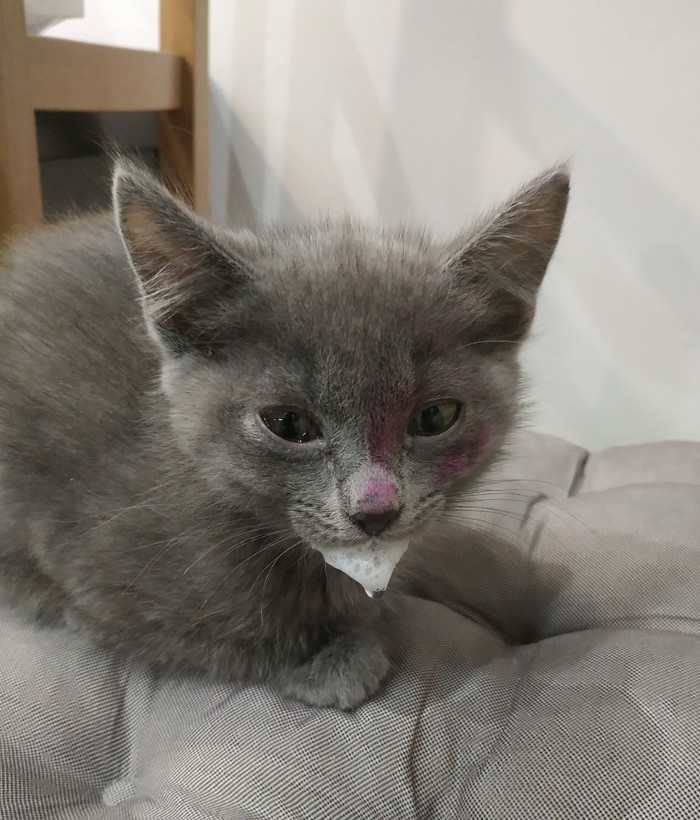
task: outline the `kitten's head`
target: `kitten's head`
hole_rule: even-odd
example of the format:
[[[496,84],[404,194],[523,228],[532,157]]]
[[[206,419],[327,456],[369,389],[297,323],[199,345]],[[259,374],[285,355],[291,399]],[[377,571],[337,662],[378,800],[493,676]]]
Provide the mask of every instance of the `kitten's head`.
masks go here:
[[[425,232],[403,229],[374,230],[350,221],[308,224],[250,232],[226,232],[200,220],[140,170],[122,164],[116,171],[114,190],[120,229],[141,288],[147,325],[162,354],[162,385],[177,441],[196,460],[211,490],[252,513],[282,537],[292,532],[303,546],[331,553],[392,550],[435,519],[492,459],[515,420],[518,403],[518,350],[532,322],[536,295],[559,236],[568,198],[568,174],[560,167],[536,179],[507,204],[467,232],[448,242],[433,241]]]

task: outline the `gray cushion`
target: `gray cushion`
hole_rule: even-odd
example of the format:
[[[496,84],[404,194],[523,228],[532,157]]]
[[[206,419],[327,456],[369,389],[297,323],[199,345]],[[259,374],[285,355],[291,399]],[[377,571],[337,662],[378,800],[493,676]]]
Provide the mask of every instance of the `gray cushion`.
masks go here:
[[[0,817],[5,818],[168,818],[458,818],[504,820],[523,818],[700,818],[700,444],[663,444],[612,449],[595,455],[556,439],[529,433],[465,515],[464,531],[436,543],[430,573],[416,573],[416,595],[403,600],[391,637],[396,669],[382,693],[353,714],[311,709],[279,698],[265,687],[229,686],[182,680],[157,682],[143,667],[120,664],[68,631],[26,624],[8,611],[0,611]]]

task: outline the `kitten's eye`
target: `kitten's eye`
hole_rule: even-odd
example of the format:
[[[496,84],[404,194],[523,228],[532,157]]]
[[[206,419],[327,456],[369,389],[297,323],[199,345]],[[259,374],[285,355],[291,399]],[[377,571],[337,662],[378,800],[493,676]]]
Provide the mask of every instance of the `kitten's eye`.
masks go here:
[[[454,425],[458,418],[461,410],[461,403],[454,400],[445,400],[421,408],[412,418],[408,427],[408,433],[413,436],[429,437],[438,435],[446,431]]]
[[[277,436],[287,441],[302,444],[311,442],[321,437],[321,433],[317,425],[311,417],[302,411],[296,409],[279,407],[272,407],[260,411],[260,417],[268,429]]]

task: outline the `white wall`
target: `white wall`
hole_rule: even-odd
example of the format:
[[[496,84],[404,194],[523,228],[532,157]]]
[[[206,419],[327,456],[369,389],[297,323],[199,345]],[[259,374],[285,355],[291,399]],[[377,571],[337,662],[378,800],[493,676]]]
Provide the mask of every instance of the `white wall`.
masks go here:
[[[673,438],[700,438],[700,3],[690,0],[246,0],[211,0],[212,204],[219,219],[279,218],[347,209],[380,220],[417,219],[449,232],[533,173],[561,157],[573,156],[574,188],[571,208],[559,250],[546,282],[527,359],[532,376],[536,426],[594,448],[610,444]]]
[[[64,20],[45,29],[42,33],[48,36],[106,45],[156,50],[159,48],[159,0],[83,0],[83,17]],[[42,5],[50,6],[48,2]]]

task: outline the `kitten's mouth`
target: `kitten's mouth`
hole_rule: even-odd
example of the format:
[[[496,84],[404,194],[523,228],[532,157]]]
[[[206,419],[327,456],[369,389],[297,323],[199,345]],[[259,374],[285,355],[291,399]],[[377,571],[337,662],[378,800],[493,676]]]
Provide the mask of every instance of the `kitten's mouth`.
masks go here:
[[[347,575],[361,585],[369,597],[380,597],[385,591],[395,568],[408,547],[409,539],[404,539],[391,541],[372,538],[358,545],[324,546],[317,547],[327,563]]]

